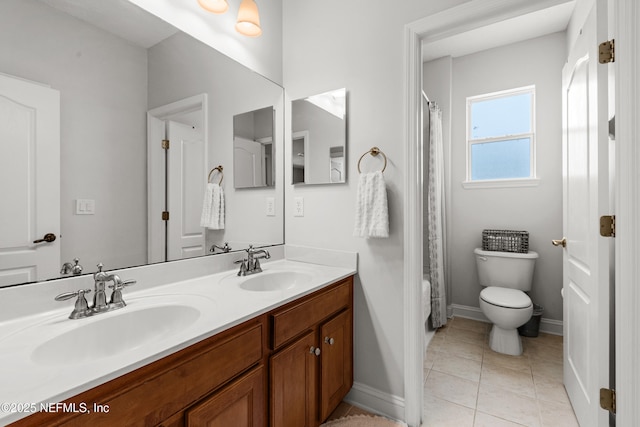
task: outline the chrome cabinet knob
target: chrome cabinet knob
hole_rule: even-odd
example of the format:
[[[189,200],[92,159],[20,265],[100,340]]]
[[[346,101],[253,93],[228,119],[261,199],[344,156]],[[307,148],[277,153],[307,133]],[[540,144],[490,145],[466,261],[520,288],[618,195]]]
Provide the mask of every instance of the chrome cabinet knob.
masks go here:
[[[324,340],[324,342],[330,345],[334,345],[335,340],[334,339],[334,338],[325,337]]]
[[[322,353],[321,352],[320,348],[319,348],[312,346],[310,348],[310,353],[316,355],[314,356],[318,356]]]

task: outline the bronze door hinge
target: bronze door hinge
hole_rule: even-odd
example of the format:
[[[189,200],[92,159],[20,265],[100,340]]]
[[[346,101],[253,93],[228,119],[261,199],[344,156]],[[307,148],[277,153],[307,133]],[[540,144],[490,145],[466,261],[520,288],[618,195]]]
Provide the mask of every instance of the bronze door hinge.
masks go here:
[[[603,42],[599,46],[599,64],[606,64],[610,63],[615,62],[615,42],[613,38],[612,40]]]
[[[611,389],[601,388],[600,391],[600,407],[614,414],[616,413],[616,394],[615,390]]]
[[[615,237],[616,227],[615,219],[615,215],[606,215],[600,217],[600,235],[604,237]]]

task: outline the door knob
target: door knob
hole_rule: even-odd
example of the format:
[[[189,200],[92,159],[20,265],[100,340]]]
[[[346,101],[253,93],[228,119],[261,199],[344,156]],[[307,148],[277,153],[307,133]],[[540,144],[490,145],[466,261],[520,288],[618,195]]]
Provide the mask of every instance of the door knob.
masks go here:
[[[33,243],[40,243],[45,242],[50,243],[56,240],[56,235],[52,233],[48,233],[44,235],[42,239],[38,239],[33,241]]]
[[[566,238],[563,237],[561,240],[552,240],[552,245],[555,246],[559,246],[566,247],[567,243]]]

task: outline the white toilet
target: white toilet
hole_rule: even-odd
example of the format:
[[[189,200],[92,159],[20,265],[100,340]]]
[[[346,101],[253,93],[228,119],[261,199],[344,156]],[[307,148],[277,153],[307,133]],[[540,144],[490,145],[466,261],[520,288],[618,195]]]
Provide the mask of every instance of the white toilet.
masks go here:
[[[493,324],[490,336],[490,348],[496,352],[516,356],[522,354],[522,344],[517,329],[528,321],[531,317],[533,309],[532,301],[525,292],[531,289],[534,268],[535,262],[539,255],[535,252],[521,253],[486,251],[476,248],[474,251],[480,285],[486,287],[480,292],[479,302],[482,312]]]

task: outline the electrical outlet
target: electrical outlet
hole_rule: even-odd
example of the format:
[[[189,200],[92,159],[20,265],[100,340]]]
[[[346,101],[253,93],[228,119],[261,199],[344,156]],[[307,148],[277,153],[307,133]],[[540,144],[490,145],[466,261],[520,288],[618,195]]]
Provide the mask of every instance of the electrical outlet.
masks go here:
[[[275,198],[273,197],[267,197],[266,200],[266,215],[269,216],[275,216]]]
[[[301,217],[305,216],[304,215],[304,198],[302,197],[295,197],[294,200],[294,216]]]

